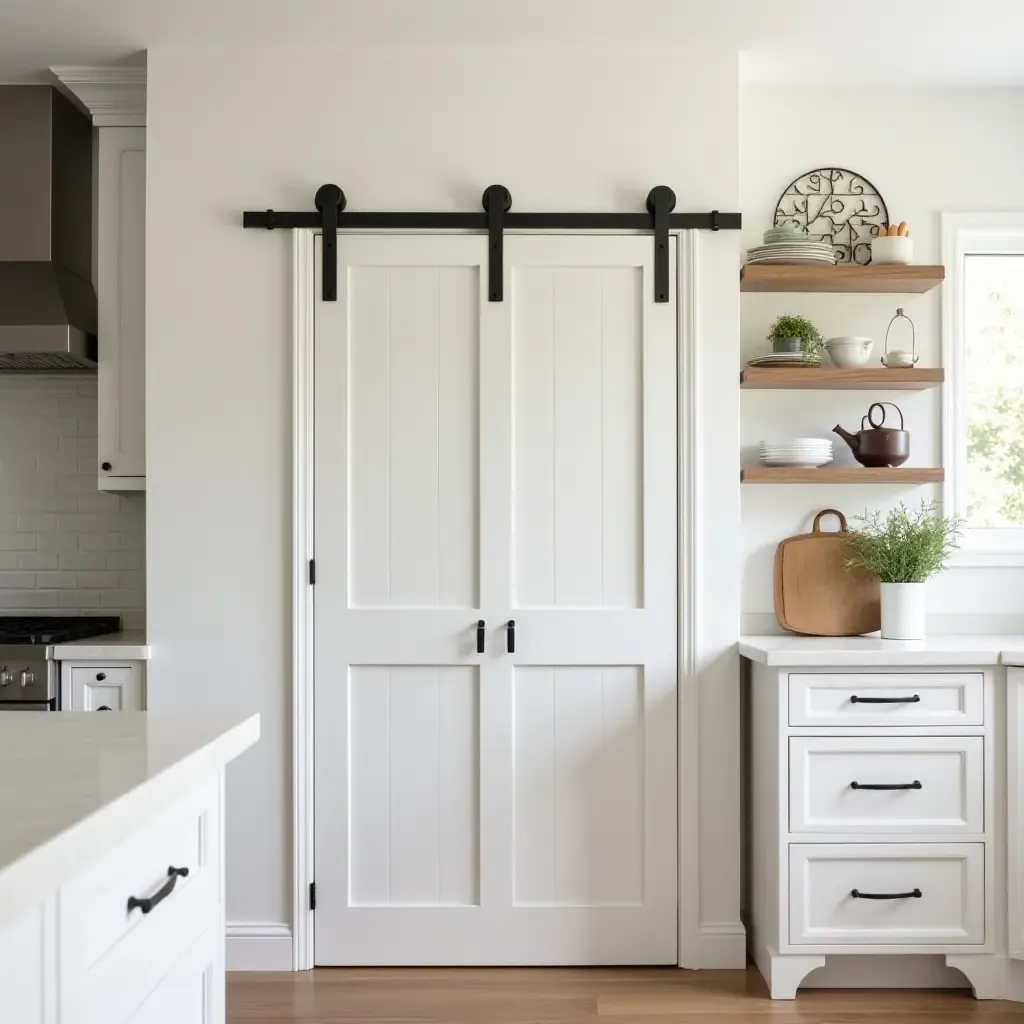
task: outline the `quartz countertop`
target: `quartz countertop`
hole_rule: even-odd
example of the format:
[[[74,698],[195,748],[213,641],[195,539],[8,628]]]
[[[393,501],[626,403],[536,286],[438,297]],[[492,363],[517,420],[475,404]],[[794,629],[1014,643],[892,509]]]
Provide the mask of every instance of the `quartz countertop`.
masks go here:
[[[146,660],[150,658],[151,650],[142,632],[120,632],[70,642],[51,645],[47,647],[47,657],[54,660],[108,660],[123,661]]]
[[[85,867],[141,829],[259,739],[259,716],[161,714],[138,712],[99,715],[23,712],[0,715],[0,804],[0,926],[42,901]]]
[[[1003,664],[1024,665],[1024,635],[1002,635],[931,636],[919,641],[885,640],[875,637],[742,636],[739,642],[739,653],[746,658],[769,666],[790,667],[950,666],[964,665],[981,666]]]

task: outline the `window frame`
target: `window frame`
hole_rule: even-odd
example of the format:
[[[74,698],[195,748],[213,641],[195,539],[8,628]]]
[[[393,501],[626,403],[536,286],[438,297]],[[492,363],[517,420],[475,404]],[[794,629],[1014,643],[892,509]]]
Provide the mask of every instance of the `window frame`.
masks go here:
[[[941,356],[946,378],[942,393],[942,463],[946,470],[943,491],[943,509],[961,514],[966,510],[967,433],[966,428],[966,345],[964,325],[964,260],[970,254],[1020,253],[1024,258],[1024,212],[993,212],[989,213],[945,213],[941,214],[942,260],[947,271],[942,292],[941,333]],[[975,528],[965,530],[961,548],[951,559],[951,565],[974,567],[1024,567],[1024,526],[1013,528]]]

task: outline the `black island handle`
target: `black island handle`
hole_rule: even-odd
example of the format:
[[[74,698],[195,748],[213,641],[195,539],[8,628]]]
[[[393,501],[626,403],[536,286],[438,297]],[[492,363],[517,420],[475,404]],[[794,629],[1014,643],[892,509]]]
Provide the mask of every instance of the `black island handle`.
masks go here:
[[[910,892],[898,893],[866,893],[856,889],[851,890],[851,897],[855,899],[884,900],[896,900],[914,898],[920,898],[924,895],[918,887]]]
[[[864,697],[853,695],[850,698],[850,703],[887,704],[912,703],[920,702],[920,695],[915,694],[908,697]]]
[[[129,913],[134,909],[139,908],[144,915],[149,913],[173,892],[179,877],[187,877],[189,873],[188,867],[171,867],[167,869],[168,878],[162,887],[151,897],[139,898],[131,895],[127,901],[127,909]]]
[[[509,620],[507,624],[507,654],[515,653],[515,620]]]
[[[888,784],[866,784],[853,781],[849,784],[851,789],[858,790],[891,791],[900,790],[919,790],[923,788],[922,784],[918,779],[910,783]]]

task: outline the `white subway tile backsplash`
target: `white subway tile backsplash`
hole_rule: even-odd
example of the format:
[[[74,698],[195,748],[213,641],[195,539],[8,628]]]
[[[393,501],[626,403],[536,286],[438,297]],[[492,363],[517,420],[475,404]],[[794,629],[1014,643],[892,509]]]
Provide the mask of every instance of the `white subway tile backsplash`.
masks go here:
[[[145,513],[144,496],[109,495],[97,489],[96,378],[74,377],[0,377],[0,611],[6,614],[118,612],[126,629],[145,628],[145,584],[144,561]]]

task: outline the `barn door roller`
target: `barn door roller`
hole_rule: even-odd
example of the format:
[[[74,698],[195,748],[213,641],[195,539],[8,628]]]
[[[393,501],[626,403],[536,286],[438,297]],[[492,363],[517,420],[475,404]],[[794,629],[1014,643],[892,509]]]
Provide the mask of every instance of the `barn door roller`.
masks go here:
[[[346,212],[346,196],[339,186],[326,183],[316,191],[313,212],[244,211],[242,227],[265,229],[320,229],[323,234],[323,268],[322,295],[324,302],[337,300],[337,234],[339,230],[449,230],[485,232],[488,236],[488,300],[494,302],[503,301],[503,236],[505,229],[567,231],[648,231],[654,234],[654,302],[669,302],[671,295],[669,233],[674,230],[738,230],[742,226],[740,213],[674,213],[676,194],[667,186],[656,186],[647,194],[646,213],[511,213],[512,198],[508,189],[500,184],[490,185],[482,195],[483,213],[436,213]]]

